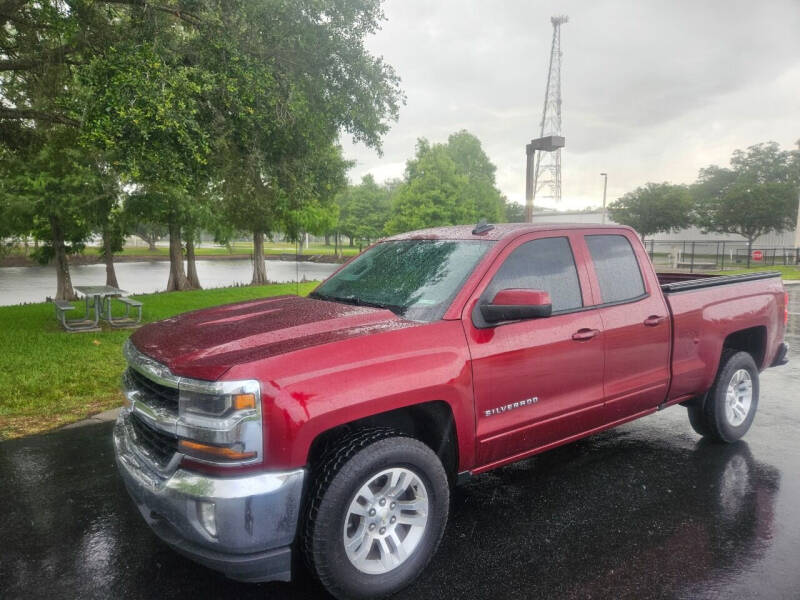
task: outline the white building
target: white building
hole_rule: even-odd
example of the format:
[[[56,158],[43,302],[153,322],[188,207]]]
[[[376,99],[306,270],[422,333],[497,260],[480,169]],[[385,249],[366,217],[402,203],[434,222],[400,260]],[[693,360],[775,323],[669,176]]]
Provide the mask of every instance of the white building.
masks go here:
[[[660,233],[650,237],[656,241],[719,242],[735,242],[746,243],[746,239],[739,235],[733,234],[710,233],[704,234],[696,227],[689,227],[673,233]],[[598,224],[602,222],[602,210],[594,211],[540,212],[534,212],[534,223],[577,223]],[[782,233],[770,233],[760,237],[754,242],[754,247],[775,248],[794,248],[795,240],[794,230]],[[605,222],[610,224],[615,222],[608,216]]]

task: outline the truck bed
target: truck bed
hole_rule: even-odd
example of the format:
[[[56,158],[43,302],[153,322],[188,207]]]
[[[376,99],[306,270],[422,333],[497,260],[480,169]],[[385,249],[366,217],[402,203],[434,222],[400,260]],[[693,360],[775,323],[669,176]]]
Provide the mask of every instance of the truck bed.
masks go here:
[[[712,386],[723,346],[761,349],[753,355],[760,370],[769,366],[783,337],[784,321],[784,290],[779,272],[759,272],[740,275],[717,276],[713,275],[677,273],[658,273],[657,277],[670,311],[673,331],[672,362],[672,379],[668,396],[670,401],[677,401],[703,393]]]
[[[720,275],[689,273],[657,273],[657,277],[662,290],[665,294],[731,284],[777,277],[781,277],[781,273],[777,271],[765,271],[745,274],[729,275]]]

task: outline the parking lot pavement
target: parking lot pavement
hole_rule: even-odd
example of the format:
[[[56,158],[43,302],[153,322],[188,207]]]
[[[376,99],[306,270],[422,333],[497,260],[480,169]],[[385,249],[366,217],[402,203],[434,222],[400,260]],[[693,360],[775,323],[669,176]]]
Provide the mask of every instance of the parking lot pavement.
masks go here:
[[[450,522],[438,554],[417,583],[397,598],[737,598],[798,598],[800,579],[800,352],[800,288],[794,287],[788,340],[793,347],[790,365],[764,372],[758,416],[744,441],[727,447],[703,442],[691,431],[683,408],[678,407],[473,479],[454,492]],[[177,555],[152,535],[128,498],[114,466],[110,423],[99,423],[0,444],[0,598],[192,598],[315,598],[325,594],[300,567],[294,583],[248,585],[230,581]]]

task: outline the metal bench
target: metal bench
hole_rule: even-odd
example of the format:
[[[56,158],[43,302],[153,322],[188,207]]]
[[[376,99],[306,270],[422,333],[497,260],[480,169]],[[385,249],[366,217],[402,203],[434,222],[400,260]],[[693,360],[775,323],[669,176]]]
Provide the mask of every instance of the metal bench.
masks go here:
[[[112,297],[110,296],[105,299],[107,303],[105,312],[106,314],[106,319],[111,327],[119,328],[134,327],[140,324],[142,316],[142,309],[143,303],[137,300],[122,296]],[[121,317],[113,317],[111,307],[112,300],[116,300],[125,305],[125,314]],[[136,308],[136,316],[135,320],[130,313],[132,308]]]
[[[74,319],[67,319],[65,314],[71,311],[76,310],[75,306],[70,302],[62,300],[53,300],[55,308],[56,316],[62,326],[66,331],[73,332],[99,331],[96,320],[90,319],[88,314],[88,310],[82,318]]]

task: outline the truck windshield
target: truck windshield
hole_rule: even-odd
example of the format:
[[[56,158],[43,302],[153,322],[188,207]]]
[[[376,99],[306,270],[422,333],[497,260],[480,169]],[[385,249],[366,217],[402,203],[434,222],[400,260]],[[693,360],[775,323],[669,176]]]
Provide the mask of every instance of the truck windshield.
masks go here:
[[[493,242],[488,241],[418,240],[404,240],[380,243],[366,251],[319,286],[310,296],[320,299],[388,309],[408,319],[429,322],[441,318],[463,283]]]

